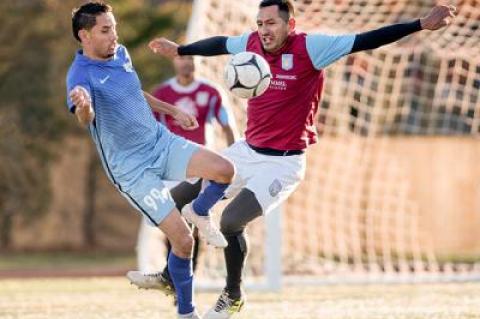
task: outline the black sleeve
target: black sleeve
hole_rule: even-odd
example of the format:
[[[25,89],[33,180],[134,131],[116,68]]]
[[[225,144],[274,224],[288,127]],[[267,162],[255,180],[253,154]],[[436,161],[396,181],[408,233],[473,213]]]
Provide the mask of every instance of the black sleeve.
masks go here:
[[[183,45],[179,46],[178,51],[178,55],[190,55],[213,56],[217,55],[230,54],[227,50],[226,44],[227,38],[226,36],[214,36],[216,37],[207,38],[187,45]]]
[[[412,22],[396,24],[384,27],[374,30],[362,33],[356,35],[352,49],[350,53],[366,50],[374,49],[379,47],[396,41],[406,36],[418,31],[422,30],[420,20],[416,20]]]

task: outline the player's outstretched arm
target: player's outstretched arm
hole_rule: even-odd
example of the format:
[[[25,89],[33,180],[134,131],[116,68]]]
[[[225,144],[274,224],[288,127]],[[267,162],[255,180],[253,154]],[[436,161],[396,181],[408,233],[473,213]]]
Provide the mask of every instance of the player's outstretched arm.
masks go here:
[[[182,111],[178,108],[168,103],[162,101],[156,98],[150,94],[144,91],[144,95],[151,108],[155,111],[161,113],[167,114],[171,116],[177,120],[181,127],[186,130],[192,130],[197,129],[199,125],[195,117]]]
[[[157,38],[152,40],[149,44],[150,49],[155,53],[171,59],[179,55],[192,55],[211,56],[229,54],[226,45],[227,37],[223,36],[218,36],[214,37],[208,38],[186,45],[180,45],[165,38]]]
[[[93,109],[91,99],[89,93],[84,88],[80,86],[76,86],[71,90],[69,94],[70,98],[75,106],[75,114],[79,122],[83,125],[88,125],[93,121],[95,117],[95,113]]]
[[[437,30],[450,24],[455,16],[456,9],[454,6],[436,5],[427,16],[409,23],[401,23],[388,26],[362,33],[356,35],[352,49],[350,53],[366,50],[374,49],[387,44],[397,41],[406,36],[423,29],[430,30]]]

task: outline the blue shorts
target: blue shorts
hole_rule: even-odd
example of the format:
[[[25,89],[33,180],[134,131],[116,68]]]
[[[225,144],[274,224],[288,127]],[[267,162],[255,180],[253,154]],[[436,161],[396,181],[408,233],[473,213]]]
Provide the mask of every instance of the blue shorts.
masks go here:
[[[161,223],[163,219],[169,215],[175,207],[175,203],[172,198],[168,188],[164,185],[163,180],[168,180],[181,181],[186,179],[187,166],[193,154],[199,150],[200,146],[181,137],[171,133],[167,143],[162,153],[151,167],[146,168],[140,176],[135,182],[129,185],[127,189],[122,189],[121,193],[128,199],[130,203],[144,215],[150,224],[157,226]]]

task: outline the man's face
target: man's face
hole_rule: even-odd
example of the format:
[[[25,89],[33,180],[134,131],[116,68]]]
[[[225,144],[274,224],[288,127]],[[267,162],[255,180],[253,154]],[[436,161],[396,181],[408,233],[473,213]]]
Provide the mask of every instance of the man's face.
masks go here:
[[[193,57],[191,56],[179,56],[174,59],[174,66],[175,72],[177,76],[185,77],[189,77],[193,76],[194,69],[194,64]]]
[[[292,18],[288,23],[279,16],[279,10],[278,6],[273,5],[266,7],[260,8],[257,17],[257,27],[264,50],[268,52],[273,52],[281,48],[285,42],[289,34],[293,29],[294,25],[294,21]]]
[[[82,38],[82,45],[92,53],[96,59],[106,60],[112,57],[115,53],[118,38],[116,30],[116,22],[112,12],[104,13],[96,17],[96,25],[90,30],[81,30],[85,31]]]

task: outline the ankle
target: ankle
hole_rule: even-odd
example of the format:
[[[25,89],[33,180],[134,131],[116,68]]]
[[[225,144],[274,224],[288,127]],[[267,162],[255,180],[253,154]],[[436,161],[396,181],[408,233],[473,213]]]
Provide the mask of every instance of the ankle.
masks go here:
[[[223,290],[227,292],[230,299],[241,299],[241,298],[243,295],[244,294],[240,286],[228,286]]]

